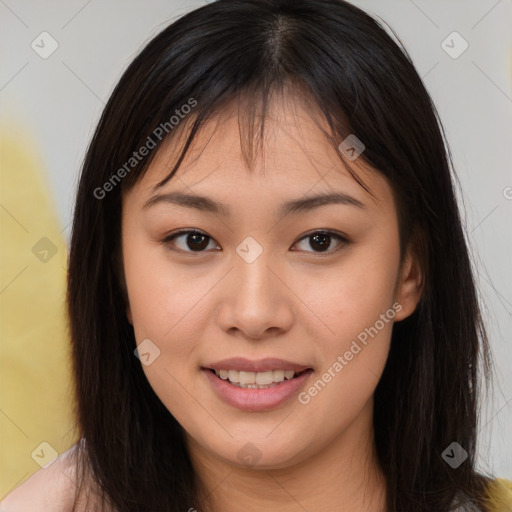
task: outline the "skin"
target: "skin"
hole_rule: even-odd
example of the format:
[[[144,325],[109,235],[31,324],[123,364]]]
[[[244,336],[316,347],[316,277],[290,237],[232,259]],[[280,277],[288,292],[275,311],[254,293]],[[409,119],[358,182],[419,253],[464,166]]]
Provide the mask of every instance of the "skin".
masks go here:
[[[418,262],[409,249],[400,269],[398,218],[391,188],[383,176],[366,166],[360,158],[350,164],[376,197],[365,191],[340,163],[335,151],[299,100],[273,102],[265,126],[264,152],[258,154],[252,170],[247,169],[241,155],[237,112],[230,108],[203,130],[177,173],[158,193],[177,191],[204,195],[231,209],[231,217],[164,202],[145,208],[144,203],[155,194],[154,186],[168,174],[175,149],[172,142],[159,152],[143,178],[123,197],[122,250],[128,297],[127,315],[134,328],[137,344],[148,338],[160,349],[160,356],[143,369],[157,395],[186,431],[187,444],[196,472],[210,494],[212,511],[235,512],[241,502],[246,510],[264,510],[265,505],[286,512],[305,510],[385,511],[385,480],[375,458],[372,422],[373,395],[388,354],[393,321],[388,323],[309,404],[300,404],[296,398],[269,412],[244,412],[219,400],[200,368],[206,363],[235,355],[255,359],[277,357],[306,364],[315,370],[305,387],[315,382],[350,346],[359,333],[372,325],[397,301],[401,307],[395,322],[412,314],[421,296],[422,278]],[[341,191],[361,201],[366,208],[334,203],[280,218],[275,213],[280,203],[315,193]],[[347,245],[332,238],[327,252],[321,252],[307,236],[320,229],[346,234],[351,241]],[[235,250],[248,235],[254,238],[264,251],[253,263],[247,263]],[[196,229],[208,234],[201,253],[186,234],[163,245],[160,240],[181,229]],[[250,467],[244,466],[237,456],[248,441],[257,447],[260,458]]]
[[[93,496],[90,503],[82,495],[75,505],[76,459],[76,444],[68,450],[62,453],[47,467],[36,472],[20,485],[10,492],[0,503],[0,512],[72,512],[74,503],[76,512],[86,512],[90,510],[100,510],[99,504]]]

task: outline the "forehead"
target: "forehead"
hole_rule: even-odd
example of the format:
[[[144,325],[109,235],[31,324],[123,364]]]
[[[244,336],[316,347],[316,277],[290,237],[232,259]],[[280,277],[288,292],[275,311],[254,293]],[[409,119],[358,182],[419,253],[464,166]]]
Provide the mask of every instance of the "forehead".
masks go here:
[[[339,149],[326,137],[327,124],[318,113],[312,111],[311,105],[299,99],[282,96],[273,99],[265,115],[263,137],[257,144],[262,118],[232,102],[206,122],[196,135],[175,175],[160,189],[156,186],[166,178],[179,157],[188,133],[187,127],[191,120],[185,120],[178,131],[160,147],[144,176],[133,188],[130,195],[139,197],[141,201],[159,191],[190,189],[235,195],[263,190],[277,198],[283,195],[304,196],[314,189],[344,191],[372,203],[391,199],[391,190],[382,174],[373,169],[361,158],[351,161],[340,159]],[[249,166],[244,154],[248,148],[254,150],[254,158]],[[351,171],[370,189],[371,195],[353,178]],[[249,115],[255,115],[254,122],[247,122]]]

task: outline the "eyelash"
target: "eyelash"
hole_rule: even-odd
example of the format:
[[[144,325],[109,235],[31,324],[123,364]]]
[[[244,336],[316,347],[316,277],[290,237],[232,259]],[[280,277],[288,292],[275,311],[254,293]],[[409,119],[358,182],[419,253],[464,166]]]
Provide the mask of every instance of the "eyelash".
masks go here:
[[[330,231],[324,230],[318,230],[305,235],[296,242],[297,243],[308,238],[310,238],[316,235],[325,235],[336,239],[341,243],[333,250],[329,250],[321,252],[307,251],[305,252],[311,252],[318,257],[328,256],[338,252],[347,245],[351,243],[349,239],[344,235]],[[178,249],[171,247],[170,246],[173,241],[180,236],[191,234],[195,234],[203,236],[213,241],[214,239],[202,231],[196,230],[182,230],[165,237],[159,242],[165,245],[171,250],[185,254],[200,254],[207,251],[194,251]]]

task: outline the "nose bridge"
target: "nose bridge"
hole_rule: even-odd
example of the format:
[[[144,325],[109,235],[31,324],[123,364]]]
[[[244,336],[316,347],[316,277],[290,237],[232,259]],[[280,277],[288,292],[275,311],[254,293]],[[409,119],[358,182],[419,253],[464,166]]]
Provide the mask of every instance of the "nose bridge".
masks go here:
[[[270,294],[272,285],[271,280],[272,273],[269,268],[270,262],[270,250],[266,249],[252,236],[247,236],[236,248],[237,255],[234,259],[234,279],[240,284],[239,293],[241,298],[257,301],[259,307],[268,302],[263,299]]]
[[[254,261],[249,262],[240,257],[236,263],[234,271],[234,277],[238,285],[236,294],[241,299],[240,302],[247,300],[259,308],[270,303],[272,292],[272,279],[275,278],[269,268],[268,253],[259,255]]]
[[[221,307],[222,312],[219,319],[223,328],[227,330],[235,328],[243,332],[247,337],[256,338],[262,336],[264,332],[272,328],[287,329],[292,317],[291,308],[287,298],[286,288],[280,280],[275,275],[276,270],[271,270],[270,252],[257,249],[256,245],[251,241],[247,241],[247,245],[241,244],[237,249],[238,256],[234,259],[234,267],[231,273],[231,281],[228,292]]]

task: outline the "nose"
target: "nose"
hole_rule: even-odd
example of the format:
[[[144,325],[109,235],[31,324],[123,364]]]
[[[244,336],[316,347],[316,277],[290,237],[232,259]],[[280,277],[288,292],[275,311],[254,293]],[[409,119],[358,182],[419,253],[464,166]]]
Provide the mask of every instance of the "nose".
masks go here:
[[[234,267],[227,277],[218,312],[217,320],[220,327],[229,334],[236,335],[253,340],[259,340],[278,335],[290,329],[294,318],[293,293],[290,288],[289,277],[269,262],[265,252],[250,264],[240,258],[236,258]]]

